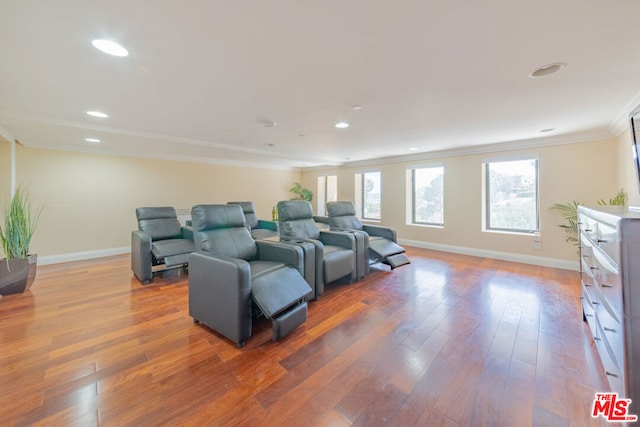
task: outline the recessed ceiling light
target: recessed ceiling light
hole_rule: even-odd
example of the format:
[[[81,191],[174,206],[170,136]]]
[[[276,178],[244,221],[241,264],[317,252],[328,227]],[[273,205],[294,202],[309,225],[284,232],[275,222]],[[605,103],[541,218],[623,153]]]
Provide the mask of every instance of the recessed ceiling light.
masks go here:
[[[548,129],[544,129],[540,130],[541,133],[545,133],[554,131],[557,129],[555,128],[546,128]]]
[[[358,111],[362,110],[363,107],[360,105],[353,105],[352,108],[353,110]]]
[[[536,69],[532,71],[529,75],[529,77],[534,78],[539,78],[548,76],[555,73],[559,71],[567,65],[565,63],[557,62],[559,63],[554,63],[543,66]]]
[[[410,146],[409,151],[417,151],[420,149],[417,147],[411,147]]]
[[[115,56],[121,57],[125,57],[129,54],[128,50],[119,44],[113,41],[104,39],[96,39],[92,41],[92,45],[99,50],[105,53]]]
[[[89,115],[93,117],[102,118],[107,118],[108,116],[107,114],[99,111],[87,111],[87,115]]]
[[[85,138],[85,141],[89,143],[100,143],[101,141],[100,139],[94,138]]]
[[[348,128],[349,126],[349,124],[345,122],[339,122],[335,124],[335,127],[341,129]]]

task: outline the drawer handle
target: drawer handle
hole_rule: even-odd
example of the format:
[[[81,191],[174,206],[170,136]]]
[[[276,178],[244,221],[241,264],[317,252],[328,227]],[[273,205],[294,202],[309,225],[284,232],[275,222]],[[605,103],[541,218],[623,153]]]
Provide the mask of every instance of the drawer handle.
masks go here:
[[[593,314],[586,314],[585,312],[585,317],[593,317]]]
[[[597,243],[605,243],[609,240],[604,239],[597,239]]]
[[[594,337],[594,341],[601,341],[601,338],[599,337]]]
[[[591,302],[595,305],[599,305],[601,303],[597,301],[593,301]]]
[[[613,286],[614,285],[603,283],[600,285],[605,288],[612,288]]]
[[[605,370],[605,374],[608,376],[611,376],[615,378],[618,378],[618,375]]]
[[[611,332],[616,332],[616,330],[611,328],[605,327],[604,326],[604,331]]]
[[[593,266],[589,267],[591,270],[599,270],[599,267],[596,267]]]
[[[587,232],[591,232],[594,230],[587,228],[585,228],[584,231]]]

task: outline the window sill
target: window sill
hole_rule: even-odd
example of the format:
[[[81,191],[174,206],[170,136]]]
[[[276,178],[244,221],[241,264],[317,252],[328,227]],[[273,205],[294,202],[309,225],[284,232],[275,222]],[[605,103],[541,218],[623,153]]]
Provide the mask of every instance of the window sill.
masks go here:
[[[362,224],[363,223],[380,224],[382,222],[381,220],[367,219],[361,219]]]
[[[411,226],[423,228],[429,228],[440,229],[444,229],[444,225],[428,224],[411,223],[407,223],[406,225]]]
[[[531,232],[527,232],[521,231],[523,232],[515,231],[494,230],[488,229],[484,229],[481,231],[488,233],[497,234],[510,235],[526,237],[531,237],[539,234],[541,232],[537,231]]]

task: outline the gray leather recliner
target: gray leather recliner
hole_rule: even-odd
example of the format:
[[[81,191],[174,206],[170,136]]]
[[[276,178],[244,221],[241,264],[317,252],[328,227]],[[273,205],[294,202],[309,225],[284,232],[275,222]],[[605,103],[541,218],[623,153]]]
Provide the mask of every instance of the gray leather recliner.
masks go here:
[[[314,221],[311,203],[307,201],[296,200],[278,202],[278,209],[280,236],[282,241],[293,240],[300,240],[313,243],[315,247],[315,267],[316,293],[320,296],[324,291],[324,285],[346,276],[352,281],[357,280],[355,255],[356,245],[353,234],[324,230],[319,230]]]
[[[136,214],[138,225],[138,230],[131,233],[131,268],[136,278],[145,285],[153,279],[153,267],[163,265],[168,268],[186,266],[189,254],[195,250],[192,232],[188,229],[180,225],[175,208],[171,207],[141,207],[136,209]]]
[[[227,202],[228,205],[235,204],[241,206],[244,214],[246,223],[254,239],[263,239],[278,236],[278,223],[274,221],[259,220],[256,214],[253,202],[247,201],[232,202]]]
[[[281,243],[253,239],[247,229],[241,206],[235,205],[197,205],[192,207],[192,223],[197,251],[189,256],[189,313],[196,323],[201,323],[218,332],[242,347],[252,332],[252,301],[262,314],[272,321],[274,341],[285,335],[307,319],[307,304],[305,299],[312,291],[302,276],[304,257],[300,247]]]
[[[369,258],[375,262],[382,262],[391,266],[392,269],[402,265],[409,264],[410,260],[405,256],[405,249],[397,244],[397,239],[396,230],[390,227],[362,224],[357,217],[354,204],[350,201],[336,201],[327,203],[327,208],[329,219],[329,223],[332,230],[354,230],[364,232],[369,235],[368,244],[368,250]]]

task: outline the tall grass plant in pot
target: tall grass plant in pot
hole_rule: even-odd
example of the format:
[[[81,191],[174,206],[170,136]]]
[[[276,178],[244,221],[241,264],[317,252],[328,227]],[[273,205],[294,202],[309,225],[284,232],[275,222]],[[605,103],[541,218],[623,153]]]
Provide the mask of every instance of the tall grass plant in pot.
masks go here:
[[[0,227],[0,241],[6,258],[0,261],[0,295],[5,295],[23,292],[29,289],[35,280],[37,264],[37,255],[29,253],[29,247],[42,211],[41,207],[34,209],[29,191],[23,188],[18,188],[12,198],[6,204],[3,209],[3,223]]]

